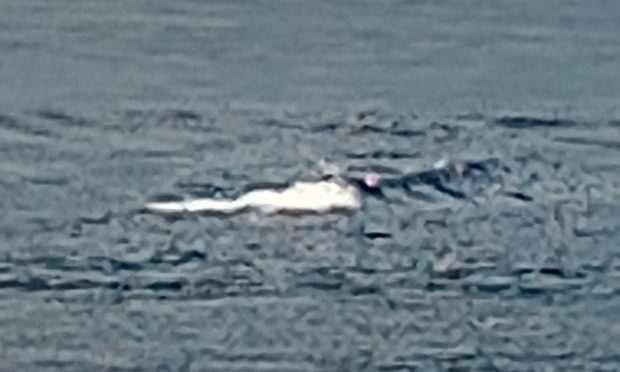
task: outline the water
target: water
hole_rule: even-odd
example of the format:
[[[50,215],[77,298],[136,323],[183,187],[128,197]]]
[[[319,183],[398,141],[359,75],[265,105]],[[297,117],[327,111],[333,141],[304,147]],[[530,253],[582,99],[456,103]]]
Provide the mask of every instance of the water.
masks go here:
[[[127,2],[4,0],[0,6],[0,237],[0,338],[2,366],[8,370],[208,371],[469,371],[618,370],[617,342],[620,221],[618,74],[620,27],[615,17],[620,5],[611,1],[436,2],[432,1],[241,1]],[[385,190],[387,200],[369,198],[363,210],[351,216],[265,217],[253,214],[223,218],[196,215],[173,220],[134,212],[146,199],[160,195],[195,196],[238,192],[258,184],[283,182],[307,175],[321,157],[352,175],[374,168],[396,182]],[[443,157],[482,163],[484,169],[454,178],[431,169]]]

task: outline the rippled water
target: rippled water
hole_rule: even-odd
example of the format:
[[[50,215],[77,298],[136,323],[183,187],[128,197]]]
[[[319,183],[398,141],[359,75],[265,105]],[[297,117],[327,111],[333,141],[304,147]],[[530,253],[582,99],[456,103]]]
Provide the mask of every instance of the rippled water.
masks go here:
[[[611,1],[438,2],[434,1],[66,1],[4,0],[0,6],[0,328],[1,369],[49,371],[109,370],[114,371],[549,371],[619,370],[620,258],[618,252],[620,216],[620,118],[617,112],[620,44],[619,3]],[[353,176],[371,168],[389,178],[384,199],[370,197],[356,214],[299,217],[246,214],[225,218],[195,214],[173,219],[135,212],[145,200],[159,195],[198,196],[238,192],[261,184],[285,182],[308,175],[321,157]],[[432,168],[444,156],[469,163],[471,171],[459,177]]]

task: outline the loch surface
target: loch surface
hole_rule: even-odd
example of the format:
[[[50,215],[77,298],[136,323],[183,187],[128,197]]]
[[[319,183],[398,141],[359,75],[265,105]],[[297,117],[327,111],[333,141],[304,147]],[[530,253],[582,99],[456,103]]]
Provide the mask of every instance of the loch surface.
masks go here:
[[[620,111],[620,22],[620,2],[559,0],[489,1],[372,0],[136,1],[2,0],[0,12],[0,371],[620,371]],[[312,174],[321,158],[354,178],[372,169],[389,179],[383,198],[369,197],[360,211],[352,214],[263,216],[252,212],[226,217],[196,214],[171,218],[139,212],[146,200],[203,197],[232,197],[255,187],[280,184]],[[432,166],[443,157],[457,162],[463,172],[445,172]]]

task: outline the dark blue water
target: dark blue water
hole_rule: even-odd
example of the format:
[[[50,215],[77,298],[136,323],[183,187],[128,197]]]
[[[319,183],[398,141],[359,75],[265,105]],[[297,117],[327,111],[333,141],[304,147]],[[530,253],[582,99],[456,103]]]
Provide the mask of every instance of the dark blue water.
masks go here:
[[[0,370],[34,371],[615,371],[619,369],[620,271],[620,123],[619,102],[620,3],[612,1],[266,1],[75,1],[3,0],[0,9]],[[169,219],[135,212],[145,200],[159,195],[188,196],[210,195],[216,190],[233,194],[256,184],[284,182],[310,174],[320,158],[355,176],[372,168],[388,177],[384,198],[368,198],[363,209],[351,215],[303,216],[262,216],[249,213],[226,218],[198,215]],[[433,169],[433,164],[444,156],[471,165],[463,175]]]

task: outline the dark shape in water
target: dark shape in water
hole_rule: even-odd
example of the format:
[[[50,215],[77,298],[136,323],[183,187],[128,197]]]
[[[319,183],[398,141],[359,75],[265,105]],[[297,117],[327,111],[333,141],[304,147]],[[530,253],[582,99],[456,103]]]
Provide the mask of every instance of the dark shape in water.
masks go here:
[[[544,119],[529,117],[516,116],[514,117],[502,117],[494,120],[492,124],[513,129],[524,129],[540,127],[571,127],[575,125],[575,122],[570,120],[554,119]]]

